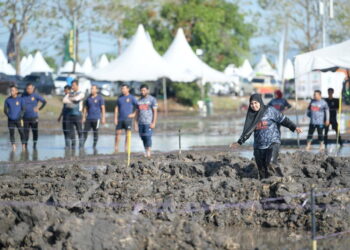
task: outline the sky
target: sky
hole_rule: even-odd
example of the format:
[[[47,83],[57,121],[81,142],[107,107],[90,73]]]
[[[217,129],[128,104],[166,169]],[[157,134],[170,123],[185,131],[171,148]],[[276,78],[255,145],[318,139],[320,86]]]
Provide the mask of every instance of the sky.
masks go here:
[[[105,53],[110,54],[116,54],[118,49],[117,46],[117,42],[115,37],[97,32],[91,32],[91,37],[92,41],[91,45],[92,49],[92,57],[93,63],[96,63],[101,55]],[[41,50],[44,56],[49,56],[56,57],[56,62],[61,63],[63,57],[57,57],[58,52],[54,45],[56,44],[42,38],[38,40],[34,33],[29,32],[24,38],[22,44],[22,48],[26,51]],[[265,36],[260,36],[250,39],[250,45],[252,53],[251,57],[247,59],[253,64],[257,63],[260,58],[262,53],[259,49],[262,45],[266,45],[276,46],[276,44],[273,45],[271,37]],[[89,56],[89,51],[88,32],[80,33],[80,40],[79,49],[81,64],[85,58]],[[239,6],[242,12],[247,12],[249,11],[254,12],[261,11],[257,3],[257,0],[239,0]],[[9,35],[8,29],[0,23],[0,48],[5,54]],[[267,54],[267,56],[272,62],[276,62],[278,55],[276,54]],[[252,22],[251,16],[247,15],[245,20],[248,22]],[[288,54],[290,58],[294,56],[296,52],[292,52]],[[228,0],[232,2],[236,0]]]

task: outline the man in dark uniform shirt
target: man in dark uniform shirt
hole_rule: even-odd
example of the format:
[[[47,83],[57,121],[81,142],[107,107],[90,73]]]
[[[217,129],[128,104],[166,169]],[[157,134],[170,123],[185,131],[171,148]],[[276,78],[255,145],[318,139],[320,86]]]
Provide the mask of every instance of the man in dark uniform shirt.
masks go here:
[[[12,150],[14,151],[16,150],[15,137],[15,128],[17,127],[20,137],[22,143],[22,147],[24,151],[25,149],[25,143],[23,129],[23,122],[22,118],[24,113],[24,103],[22,98],[18,96],[18,91],[17,87],[13,85],[13,86],[10,87],[10,94],[11,94],[5,101],[4,108],[4,112],[5,114],[8,118],[8,127],[10,135],[10,141],[12,145]]]
[[[327,126],[325,126],[325,138],[324,136],[325,145],[329,144],[328,143],[328,136],[329,126],[332,125],[332,129],[335,130],[337,135],[338,135],[338,130],[337,113],[339,109],[339,99],[333,97],[334,91],[334,89],[333,88],[329,88],[328,91],[328,98],[325,99],[329,107],[330,115],[330,124]],[[341,146],[342,144],[342,142],[340,134],[339,135],[339,142]]]
[[[37,143],[38,139],[38,131],[39,117],[38,115],[39,111],[43,109],[46,104],[46,100],[41,96],[39,94],[35,93],[35,88],[33,84],[32,83],[28,83],[26,87],[26,90],[24,94],[23,92],[22,98],[24,102],[25,108],[24,117],[23,115],[24,127],[24,131],[25,145],[27,146],[28,141],[29,139],[29,135],[30,129],[32,130],[33,138],[33,148],[36,148]],[[38,109],[38,103],[41,102],[41,105]]]

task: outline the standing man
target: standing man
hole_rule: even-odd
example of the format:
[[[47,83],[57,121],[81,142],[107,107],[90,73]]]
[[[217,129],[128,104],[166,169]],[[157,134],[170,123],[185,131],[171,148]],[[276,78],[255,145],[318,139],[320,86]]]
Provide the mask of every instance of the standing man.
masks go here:
[[[145,157],[151,158],[152,136],[152,130],[155,128],[157,120],[157,100],[153,96],[149,95],[149,87],[146,85],[142,85],[140,88],[141,94],[141,98],[137,102],[137,108],[136,112],[135,127],[136,131],[138,130],[144,146],[145,150]],[[136,125],[136,121],[137,119],[138,125]]]
[[[330,114],[330,124],[326,126],[325,127],[325,136],[324,140],[326,147],[328,143],[328,133],[330,125],[332,125],[332,129],[336,131],[336,135],[339,136],[339,142],[341,146],[342,144],[342,142],[340,134],[338,134],[337,111],[338,113],[339,107],[339,99],[337,98],[333,98],[334,93],[334,89],[333,88],[329,88],[328,91],[328,98],[325,99],[328,105]]]
[[[16,152],[15,135],[15,127],[17,127],[20,137],[22,144],[22,150],[26,150],[23,129],[23,124],[22,118],[25,110],[24,103],[22,98],[18,96],[18,89],[17,87],[13,85],[14,86],[10,86],[10,93],[11,95],[5,100],[4,107],[4,112],[5,114],[8,118],[8,126],[10,137],[10,141],[12,145],[12,150]]]
[[[285,98],[283,98],[283,92],[282,94],[281,90],[276,90],[274,94],[275,94],[275,98],[271,100],[268,104],[268,106],[271,106],[278,110],[278,111],[282,112],[286,110],[291,108],[291,106]]]
[[[79,147],[82,148],[83,146],[82,120],[82,113],[83,105],[84,93],[80,92],[79,89],[79,84],[77,80],[73,80],[72,83],[71,88],[71,92],[63,98],[63,104],[67,104],[68,122],[68,128],[70,140],[68,142],[68,146],[72,146],[72,150],[76,145],[76,140],[74,126],[76,130],[78,135],[79,141]]]
[[[314,93],[314,99],[312,99],[309,105],[307,113],[307,116],[310,117],[310,122],[308,134],[307,139],[307,143],[306,150],[310,150],[311,148],[312,139],[315,129],[317,129],[318,137],[318,139],[320,143],[320,151],[324,151],[323,131],[324,127],[329,125],[330,116],[329,112],[329,108],[326,101],[322,99],[320,90],[316,90]]]
[[[93,147],[95,148],[97,144],[98,138],[98,130],[100,122],[100,119],[102,124],[105,124],[105,102],[101,95],[97,94],[98,90],[96,85],[92,85],[91,88],[91,92],[90,96],[86,99],[83,111],[83,115],[84,131],[84,145],[87,139],[88,133],[92,127],[94,136]]]
[[[64,136],[66,149],[67,148],[69,147],[70,136],[69,131],[68,111],[67,104],[63,104],[62,110],[60,115],[58,118],[58,122],[60,122],[62,118],[62,128]],[[68,85],[67,84],[64,88],[64,92],[65,96],[70,94],[71,89],[72,88]]]
[[[43,97],[33,91],[35,91],[35,88],[32,83],[28,83],[26,87],[26,91],[22,95],[23,103],[24,101],[25,110],[23,118],[24,124],[24,136],[25,144],[26,148],[29,139],[29,135],[30,129],[31,128],[33,136],[33,148],[35,149],[37,145],[38,137],[38,123],[39,119],[38,112],[43,109],[47,102],[46,101]],[[38,103],[41,102],[41,105],[39,109],[38,107]]]
[[[116,127],[115,148],[115,152],[119,152],[119,143],[122,132],[123,128],[124,129],[126,133],[125,146],[125,151],[127,151],[128,139],[127,133],[132,127],[132,120],[135,116],[135,110],[137,105],[137,101],[135,97],[134,96],[130,94],[130,90],[128,85],[124,84],[121,86],[121,90],[122,94],[117,100],[117,101],[114,113],[114,120]]]

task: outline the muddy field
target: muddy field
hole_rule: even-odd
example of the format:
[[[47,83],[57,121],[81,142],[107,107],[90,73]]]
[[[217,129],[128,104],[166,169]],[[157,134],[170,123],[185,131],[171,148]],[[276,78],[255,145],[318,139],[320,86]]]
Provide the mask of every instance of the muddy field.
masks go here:
[[[126,167],[125,157],[121,155],[96,159],[57,164],[53,161],[35,166],[22,167],[0,176],[0,249],[25,248],[48,249],[250,249],[267,249],[278,248],[288,243],[291,249],[299,249],[301,242],[309,237],[308,233],[302,233],[310,230],[310,210],[309,193],[311,183],[317,187],[316,194],[318,233],[320,235],[350,230],[350,158],[340,158],[302,152],[280,155],[281,166],[285,177],[273,177],[263,180],[258,180],[258,172],[253,160],[239,157],[233,152],[186,151],[180,156],[174,153],[159,154],[150,159],[145,159],[141,156],[134,157],[130,167]],[[269,245],[242,232],[248,229],[275,229],[281,230],[276,234],[268,234],[274,238]],[[282,240],[282,230],[287,238]]]

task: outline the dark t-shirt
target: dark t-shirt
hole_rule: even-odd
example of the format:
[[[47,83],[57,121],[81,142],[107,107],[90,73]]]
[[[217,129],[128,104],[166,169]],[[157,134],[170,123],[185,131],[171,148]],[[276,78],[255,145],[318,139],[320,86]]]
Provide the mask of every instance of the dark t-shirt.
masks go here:
[[[291,107],[291,106],[285,98],[275,98],[270,101],[268,105],[273,107],[279,111],[282,112],[287,108],[287,109]]]
[[[85,105],[87,109],[87,120],[97,120],[101,118],[101,109],[102,105],[105,105],[104,99],[99,95],[98,95],[95,97],[90,96],[86,99],[85,104]]]
[[[337,98],[331,98],[333,99],[326,98],[325,100],[327,103],[329,108],[330,114],[330,119],[331,121],[335,121],[337,116],[337,114],[339,107],[339,99]]]
[[[128,116],[129,115],[133,113],[137,106],[137,101],[135,97],[132,95],[130,94],[126,96],[123,95],[121,96],[117,99],[118,113],[118,121],[124,121],[129,119]]]
[[[38,106],[38,102],[46,103],[46,100],[42,97],[36,93],[33,93],[29,95],[26,93],[25,92],[22,96],[25,107],[24,118],[36,118],[38,117],[38,113],[34,111],[34,108]]]
[[[21,119],[21,114],[24,104],[23,100],[22,98],[18,96],[15,98],[14,98],[11,96],[5,100],[5,105],[7,109],[7,113],[9,121],[10,120],[17,120]]]

